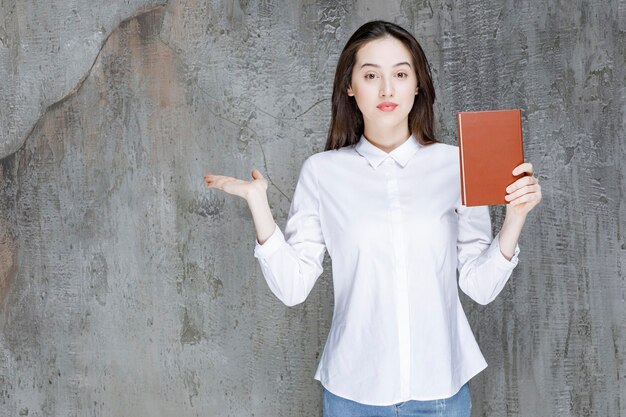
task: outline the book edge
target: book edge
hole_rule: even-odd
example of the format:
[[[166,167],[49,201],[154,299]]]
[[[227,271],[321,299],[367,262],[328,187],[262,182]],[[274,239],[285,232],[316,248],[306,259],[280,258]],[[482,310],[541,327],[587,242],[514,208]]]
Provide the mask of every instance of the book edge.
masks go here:
[[[464,163],[464,158],[462,150],[462,144],[461,125],[462,125],[460,112],[457,116],[458,123],[459,147],[459,160],[461,179],[461,190],[462,204],[467,205],[466,189],[465,184]]]
[[[461,131],[462,122],[461,122],[463,114],[494,112],[517,111],[519,118],[519,143],[522,159],[521,163],[525,162],[523,142],[523,132],[521,112],[522,114],[521,108],[514,108],[512,109],[484,110],[473,111],[457,112],[457,116],[459,133],[459,151],[460,159],[461,181],[461,186],[462,200],[463,204],[469,207],[470,205],[466,198],[465,181],[465,176],[463,166],[462,138]],[[509,204],[505,201],[496,204]],[[492,205],[490,202],[488,205]]]

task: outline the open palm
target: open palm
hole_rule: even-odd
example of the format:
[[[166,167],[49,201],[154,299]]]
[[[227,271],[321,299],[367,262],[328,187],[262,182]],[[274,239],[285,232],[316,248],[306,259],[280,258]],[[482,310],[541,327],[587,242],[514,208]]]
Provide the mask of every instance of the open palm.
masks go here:
[[[256,192],[261,192],[265,193],[268,187],[268,182],[257,169],[253,169],[252,173],[253,181],[247,181],[228,176],[211,174],[205,175],[204,180],[209,188],[215,188],[240,197],[247,199],[250,194]]]

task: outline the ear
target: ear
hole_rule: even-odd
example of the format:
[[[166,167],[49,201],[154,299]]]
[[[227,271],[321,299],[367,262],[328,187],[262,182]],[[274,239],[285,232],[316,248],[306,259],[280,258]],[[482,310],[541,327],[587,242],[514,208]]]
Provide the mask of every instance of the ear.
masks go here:
[[[351,87],[352,86],[348,86],[347,92],[348,96],[354,96],[354,93]]]
[[[416,87],[416,90],[415,95],[418,95],[419,87]]]

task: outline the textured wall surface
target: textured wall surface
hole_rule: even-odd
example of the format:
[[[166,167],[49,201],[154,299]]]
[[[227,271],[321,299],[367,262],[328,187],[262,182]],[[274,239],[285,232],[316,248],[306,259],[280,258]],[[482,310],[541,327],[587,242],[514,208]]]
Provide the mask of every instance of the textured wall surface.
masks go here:
[[[140,9],[160,4],[165,1],[132,0],[99,2],[97,9],[90,1],[29,1],[1,0],[0,6],[0,103],[0,158],[12,153],[20,147],[37,121],[49,107],[77,89],[89,73],[89,69],[107,37],[120,22]]]
[[[456,111],[518,107],[522,109],[526,159],[534,164],[542,181],[543,201],[530,215],[520,240],[520,262],[498,300],[481,307],[462,295],[462,301],[489,367],[471,381],[473,416],[626,416],[626,125],[626,1],[414,1],[168,1],[108,1],[96,8],[87,1],[52,0],[48,2],[0,1],[0,374],[0,416],[321,416],[321,386],[312,378],[331,323],[333,300],[330,262],[305,303],[288,309],[270,293],[253,255],[254,229],[246,201],[205,187],[201,177],[209,171],[248,179],[252,168],[259,168],[270,181],[269,195],[274,217],[283,228],[300,165],[307,156],[323,149],[329,121],[332,79],[338,55],[350,34],[365,21],[380,18],[397,22],[416,34],[430,60],[438,96],[436,107],[438,136],[446,143],[456,143]],[[495,233],[503,220],[504,207],[491,208]]]

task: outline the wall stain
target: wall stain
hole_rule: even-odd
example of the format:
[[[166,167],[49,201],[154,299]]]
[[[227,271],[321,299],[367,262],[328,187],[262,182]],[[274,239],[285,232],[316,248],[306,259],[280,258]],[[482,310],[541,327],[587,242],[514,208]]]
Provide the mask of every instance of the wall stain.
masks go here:
[[[203,339],[206,339],[206,335],[194,324],[189,316],[187,308],[185,306],[183,319],[182,323],[181,334],[180,338],[181,344],[188,344],[192,345],[197,343]]]
[[[223,295],[223,287],[224,287],[223,283],[221,279],[215,276],[211,275],[209,275],[208,280],[211,293],[211,297],[214,299]]]
[[[5,235],[4,237],[0,237],[0,263],[0,305],[2,305],[12,283],[17,276],[18,271],[17,256],[17,245],[11,238]]]
[[[189,394],[189,401],[191,406],[193,407],[193,398],[198,396],[201,386],[199,377],[197,375],[196,371],[190,370],[186,370],[184,376],[183,381],[186,388]]]
[[[106,305],[106,297],[108,293],[108,265],[105,257],[103,253],[98,253],[93,256],[89,266],[89,284],[90,290],[96,298],[97,302],[102,306]]]
[[[0,159],[0,306],[4,304],[4,301],[13,281],[16,279],[18,271],[18,264],[17,260],[18,246],[14,220],[17,189],[15,179],[16,175],[15,156]]]

